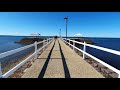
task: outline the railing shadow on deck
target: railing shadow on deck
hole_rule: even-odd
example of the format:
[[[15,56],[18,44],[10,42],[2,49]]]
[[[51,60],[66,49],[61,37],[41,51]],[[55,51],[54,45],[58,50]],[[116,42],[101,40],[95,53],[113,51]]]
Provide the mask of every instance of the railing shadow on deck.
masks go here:
[[[60,41],[58,41],[60,49],[60,51],[62,59],[64,69],[65,77],[66,78],[70,78],[70,75],[69,70],[66,63],[64,55],[62,51],[61,46],[59,42]]]
[[[53,49],[55,44],[56,40],[55,40],[54,44],[51,49],[45,63],[38,77],[39,78],[43,78],[47,68],[48,64],[49,63],[52,52]]]
[[[69,70],[66,63],[64,55],[62,51],[61,46],[58,40],[60,50],[53,50],[55,43],[54,44],[51,50],[50,51],[50,52],[47,58],[37,58],[40,59],[46,59],[46,61],[38,77],[39,78],[43,78],[46,70],[49,62],[50,60],[51,59],[61,59],[63,64],[64,72],[65,78],[70,78],[70,75]],[[61,58],[50,58],[52,53],[52,51],[60,51],[61,57]]]

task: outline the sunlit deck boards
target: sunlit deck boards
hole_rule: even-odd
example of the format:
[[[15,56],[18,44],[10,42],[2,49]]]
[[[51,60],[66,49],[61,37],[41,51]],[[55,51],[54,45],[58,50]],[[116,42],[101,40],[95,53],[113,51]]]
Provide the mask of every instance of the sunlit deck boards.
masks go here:
[[[26,72],[23,76],[22,78],[104,78],[100,73],[96,71],[93,67],[84,60],[68,46],[62,41],[59,39],[55,41],[55,39],[47,48],[38,58],[28,70],[26,70]],[[61,46],[61,51],[60,49]]]

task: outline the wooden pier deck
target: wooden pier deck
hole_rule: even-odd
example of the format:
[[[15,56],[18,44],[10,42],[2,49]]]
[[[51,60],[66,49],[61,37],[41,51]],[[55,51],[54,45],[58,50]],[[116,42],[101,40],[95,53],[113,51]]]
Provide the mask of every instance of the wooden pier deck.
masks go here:
[[[97,71],[88,63],[84,60],[75,52],[68,46],[62,41],[59,39],[56,40],[55,39],[35,61],[31,67],[26,70],[24,76],[23,74],[22,78],[104,78],[104,76]]]

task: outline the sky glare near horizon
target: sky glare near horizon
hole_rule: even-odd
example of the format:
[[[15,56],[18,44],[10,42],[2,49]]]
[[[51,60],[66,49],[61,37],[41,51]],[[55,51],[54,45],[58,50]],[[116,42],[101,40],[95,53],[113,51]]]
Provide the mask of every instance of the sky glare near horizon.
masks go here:
[[[68,36],[73,36],[76,34],[81,34],[86,37],[120,37],[120,12],[0,12],[0,35],[13,35],[28,36],[33,33],[39,33],[43,36],[50,36],[59,35],[60,30],[61,28],[61,35],[64,36],[65,36],[66,32],[66,23],[64,19],[67,15],[68,17]]]

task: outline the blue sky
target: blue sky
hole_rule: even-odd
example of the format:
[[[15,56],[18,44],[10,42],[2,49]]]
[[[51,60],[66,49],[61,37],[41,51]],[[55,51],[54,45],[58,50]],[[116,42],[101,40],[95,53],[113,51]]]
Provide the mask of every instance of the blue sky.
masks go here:
[[[30,35],[30,34],[35,32],[39,33],[43,36],[59,35],[59,31],[61,28],[61,32],[62,36],[65,36],[66,32],[65,31],[65,22],[64,17],[68,16],[68,36],[74,36],[74,34],[78,34],[79,33],[86,37],[120,37],[120,12],[0,12],[0,35]]]

